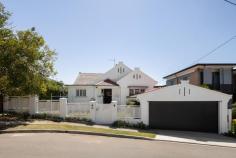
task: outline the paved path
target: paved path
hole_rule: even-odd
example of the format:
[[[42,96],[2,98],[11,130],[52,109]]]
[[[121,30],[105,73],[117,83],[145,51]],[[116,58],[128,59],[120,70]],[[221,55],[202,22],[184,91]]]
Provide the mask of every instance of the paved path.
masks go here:
[[[205,158],[215,158],[219,157],[230,158],[236,157],[236,149],[234,148],[200,145],[177,143],[154,141],[140,140],[121,138],[116,138],[97,136],[91,136],[83,135],[43,133],[39,133],[35,134],[0,134],[0,158],[46,158],[90,158],[94,157],[99,158],[145,158],[143,157],[150,158],[164,157],[167,158],[189,158],[189,157],[193,158],[198,157]]]

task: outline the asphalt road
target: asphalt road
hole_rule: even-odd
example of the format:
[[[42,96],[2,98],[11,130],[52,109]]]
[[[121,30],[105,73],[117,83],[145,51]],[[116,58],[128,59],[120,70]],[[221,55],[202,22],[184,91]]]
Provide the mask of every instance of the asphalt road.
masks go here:
[[[138,158],[193,158],[198,157],[205,158],[231,158],[236,157],[236,148],[219,147],[211,146],[177,143],[154,141],[140,140],[121,138],[117,138],[98,136],[94,136],[70,134],[50,134],[44,133],[26,134],[20,133],[22,134],[0,134],[0,158],[69,158]]]

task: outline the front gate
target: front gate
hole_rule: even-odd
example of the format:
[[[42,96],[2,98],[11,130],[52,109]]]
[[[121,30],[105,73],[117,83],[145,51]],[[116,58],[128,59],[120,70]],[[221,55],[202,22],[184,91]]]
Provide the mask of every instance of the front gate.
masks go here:
[[[112,103],[110,104],[96,104],[95,111],[95,122],[98,124],[112,124],[116,119],[117,112],[117,108],[116,104]]]

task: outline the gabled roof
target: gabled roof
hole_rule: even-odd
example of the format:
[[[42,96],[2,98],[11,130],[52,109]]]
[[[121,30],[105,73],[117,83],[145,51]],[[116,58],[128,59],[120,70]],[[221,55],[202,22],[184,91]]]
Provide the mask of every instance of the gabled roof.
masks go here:
[[[74,85],[94,85],[99,81],[103,74],[101,73],[79,73],[79,74],[74,83]]]
[[[181,70],[174,73],[168,75],[162,78],[164,78],[165,79],[173,75],[175,75],[179,73],[183,72],[189,69],[199,66],[230,66],[235,67],[236,65],[236,63],[200,63],[193,65]]]
[[[117,83],[109,79],[104,79],[106,80],[101,81],[96,84],[98,86],[119,86]]]

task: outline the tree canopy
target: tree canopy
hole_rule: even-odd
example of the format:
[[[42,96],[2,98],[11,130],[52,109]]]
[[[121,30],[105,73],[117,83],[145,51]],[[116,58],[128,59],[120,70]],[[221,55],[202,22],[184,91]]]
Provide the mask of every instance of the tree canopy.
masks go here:
[[[46,93],[48,86],[48,82],[52,82],[49,78],[55,74],[54,63],[56,55],[55,51],[50,49],[46,43],[43,37],[36,32],[34,28],[23,30],[17,31],[12,29],[8,23],[8,21],[11,15],[8,11],[5,10],[4,6],[0,2],[0,95],[24,95],[33,94]]]

